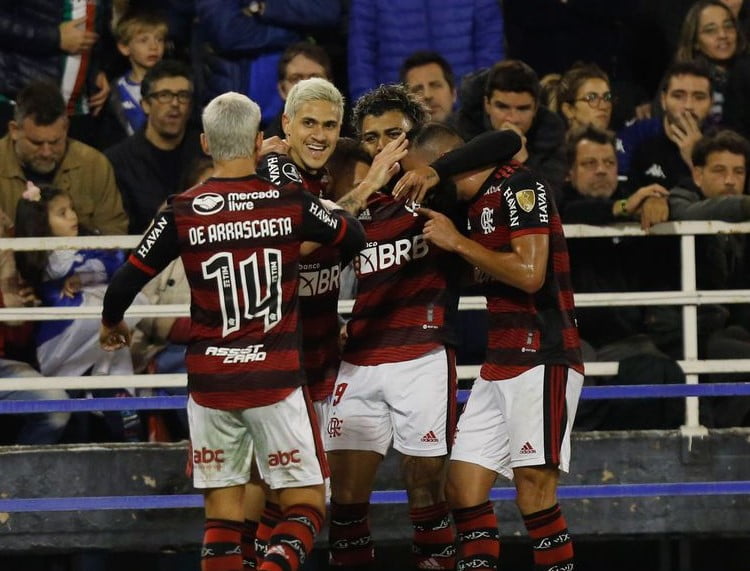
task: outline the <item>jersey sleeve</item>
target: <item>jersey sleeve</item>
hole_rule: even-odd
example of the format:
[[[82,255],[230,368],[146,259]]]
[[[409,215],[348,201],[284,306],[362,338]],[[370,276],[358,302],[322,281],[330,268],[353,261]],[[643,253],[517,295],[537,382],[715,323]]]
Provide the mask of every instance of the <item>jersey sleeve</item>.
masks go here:
[[[301,193],[300,198],[303,210],[301,239],[340,247],[342,258],[350,258],[365,246],[365,232],[361,224],[354,216],[342,209],[329,210],[321,203],[319,199],[307,193]]]
[[[546,184],[538,177],[528,170],[519,170],[507,180],[499,194],[503,203],[504,214],[507,218],[506,222],[511,234],[511,238],[527,234],[549,233],[549,207],[550,193]]]
[[[498,131],[490,131],[477,136],[464,145],[447,153],[430,165],[438,174],[441,180],[482,167],[487,167],[510,160],[521,148],[521,139],[513,130],[502,130]]]
[[[298,185],[303,183],[303,179],[297,167],[288,155],[276,153],[270,153],[264,156],[258,166],[257,171],[258,175],[270,181],[274,184],[281,187],[293,184]]]
[[[104,297],[102,319],[105,324],[114,325],[121,321],[127,308],[131,305],[136,295],[151,279],[168,265],[178,255],[178,246],[177,231],[171,206],[167,204],[157,215],[126,263],[114,274]]]
[[[169,264],[178,255],[178,241],[177,230],[171,205],[170,203],[161,209],[157,214],[138,245],[131,254],[128,261],[152,277],[157,274]]]

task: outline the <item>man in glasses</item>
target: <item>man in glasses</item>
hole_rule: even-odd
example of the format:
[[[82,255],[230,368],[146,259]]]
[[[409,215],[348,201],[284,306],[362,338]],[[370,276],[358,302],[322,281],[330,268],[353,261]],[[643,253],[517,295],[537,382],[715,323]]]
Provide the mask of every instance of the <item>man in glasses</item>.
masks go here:
[[[147,116],[146,126],[120,143],[109,149],[105,153],[114,167],[116,181],[122,197],[124,207],[130,218],[129,233],[138,235],[144,231],[159,207],[169,195],[184,190],[185,177],[192,164],[201,153],[198,130],[188,127],[193,101],[193,83],[191,71],[187,65],[173,60],[163,60],[148,71],[143,80],[141,88],[142,99],[141,104]]]
[[[461,95],[462,107],[459,112],[459,129],[466,140],[485,130],[512,128],[525,137],[529,157],[525,164],[543,177],[550,185],[557,199],[565,177],[565,162],[562,149],[565,132],[565,125],[559,116],[540,105],[541,87],[536,72],[521,60],[505,60],[497,63],[487,71],[477,74],[465,82]],[[482,104],[482,127],[477,123],[478,91],[480,84],[483,89]]]

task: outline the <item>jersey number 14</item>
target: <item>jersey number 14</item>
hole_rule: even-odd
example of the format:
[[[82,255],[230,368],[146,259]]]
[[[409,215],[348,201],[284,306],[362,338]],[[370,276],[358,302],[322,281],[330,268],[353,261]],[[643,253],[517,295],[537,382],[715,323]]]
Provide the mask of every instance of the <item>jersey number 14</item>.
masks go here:
[[[264,332],[269,331],[281,321],[281,310],[282,292],[281,288],[282,268],[282,258],[281,251],[277,249],[264,249],[262,252],[256,252],[238,263],[238,272],[235,272],[234,257],[232,253],[223,252],[216,254],[202,264],[203,275],[205,279],[215,279],[217,282],[223,321],[222,337],[224,337],[240,329],[240,306],[239,299],[240,291],[243,298],[244,312],[243,317],[249,320],[264,317]],[[264,268],[259,267],[258,253],[263,255]],[[238,284],[237,273],[239,273],[240,283]],[[261,276],[261,269],[265,270]]]

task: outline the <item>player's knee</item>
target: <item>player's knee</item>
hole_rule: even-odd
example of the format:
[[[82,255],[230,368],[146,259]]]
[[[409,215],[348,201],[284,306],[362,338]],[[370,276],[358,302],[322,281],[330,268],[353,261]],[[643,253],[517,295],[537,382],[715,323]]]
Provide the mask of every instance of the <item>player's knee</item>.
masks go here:
[[[445,467],[445,457],[433,457],[427,458],[406,456],[402,464],[402,473],[409,497],[412,504],[418,503],[426,505],[439,501],[443,495]]]
[[[553,467],[541,467],[537,468],[524,468],[514,470],[514,481],[517,492],[516,502],[522,513],[532,513],[554,505],[557,501],[556,497],[558,477],[558,470]]]

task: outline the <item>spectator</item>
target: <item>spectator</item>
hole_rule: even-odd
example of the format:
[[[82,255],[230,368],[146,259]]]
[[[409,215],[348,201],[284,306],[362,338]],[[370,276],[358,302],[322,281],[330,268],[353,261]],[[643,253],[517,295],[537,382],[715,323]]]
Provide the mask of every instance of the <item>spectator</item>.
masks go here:
[[[198,130],[188,126],[194,94],[192,76],[188,65],[172,60],[163,60],[150,69],[146,74],[141,86],[142,104],[147,116],[146,127],[105,152],[112,164],[124,206],[131,220],[127,231],[131,234],[139,234],[144,231],[158,209],[168,196],[185,189],[186,170],[201,153]]]
[[[199,51],[194,56],[194,61],[202,72],[198,79],[204,102],[224,92],[233,91],[246,94],[261,106],[263,127],[280,114],[283,106],[276,84],[278,66],[283,50],[291,44],[301,41],[305,34],[316,28],[330,28],[338,25],[342,6],[339,0],[286,0],[239,2],[226,2],[222,0],[195,0],[198,25],[195,34],[195,42]]]
[[[93,231],[105,234],[125,234],[128,222],[116,184],[111,165],[100,152],[68,136],[69,121],[61,91],[52,83],[40,81],[31,83],[18,94],[13,120],[9,124],[9,132],[0,142],[0,207],[10,218],[15,218],[17,204],[29,180],[38,185],[49,184],[69,194],[75,202],[80,222]]]
[[[23,252],[16,253],[16,261],[21,277],[32,286],[45,306],[66,308],[101,305],[106,284],[113,273],[125,260],[121,251],[87,249]],[[46,376],[77,376],[89,373],[96,375],[130,375],[133,371],[129,347],[114,353],[104,352],[98,344],[98,322],[90,319],[66,319],[62,320],[40,322],[36,330],[36,354],[42,374]],[[19,201],[16,213],[16,237],[69,237],[89,234],[88,230],[78,224],[78,219],[69,194],[52,187],[39,188],[30,183]],[[141,440],[140,425],[137,413],[125,410],[125,414],[104,414],[117,440]],[[99,396],[111,396],[116,393],[100,391]],[[132,328],[136,320],[131,318],[127,321]],[[139,296],[139,303],[145,303],[145,299]],[[116,394],[127,394],[124,390]]]
[[[64,412],[23,415],[20,430],[12,440],[4,438],[5,443],[30,444],[53,444],[58,442],[70,418],[70,414]],[[2,321],[0,325],[0,378],[31,378],[41,376],[29,363],[10,358],[10,344],[21,345],[27,342],[31,343],[31,329],[27,324]],[[9,250],[0,250],[0,307],[15,308],[30,305],[37,301],[31,288],[22,286],[16,268],[13,253]],[[68,398],[66,391],[61,389],[31,390],[3,390],[0,381],[0,400],[64,400]],[[0,211],[0,237],[5,237],[5,230],[11,226],[5,223],[5,215]]]
[[[606,225],[622,221],[639,220],[644,228],[667,218],[667,190],[655,184],[640,189],[630,196],[618,182],[614,138],[612,134],[590,125],[569,130],[565,148],[568,167],[568,182],[564,188],[560,211],[563,223]],[[653,334],[655,320],[671,314],[649,308],[616,306],[612,307],[578,307],[577,319],[587,361],[619,361],[620,367],[616,376],[586,378],[586,384],[632,384],[635,379],[647,378],[654,383],[684,382],[684,376],[674,360],[669,358],[656,344],[663,340]],[[680,269],[668,261],[676,257],[659,254],[674,243],[672,238],[651,236],[647,238],[626,238],[615,240],[607,238],[573,239],[568,242],[571,267],[571,278],[574,290],[583,293],[624,292],[663,289]],[[673,428],[681,425],[684,414],[682,401],[667,399],[626,402],[621,400],[583,401],[579,408],[575,426],[587,429],[624,429]],[[656,209],[659,218],[652,217]]]
[[[4,2],[0,12],[0,75],[3,79],[0,95],[2,110],[0,121],[4,124],[12,115],[12,103],[23,88],[35,81],[44,80],[56,85],[63,95],[66,115],[71,118],[71,132],[73,137],[93,145],[96,141],[96,117],[103,109],[110,90],[106,75],[98,68],[101,57],[99,37],[107,33],[109,2],[99,2],[95,9],[89,10],[90,2],[71,2],[66,10],[58,0],[38,0],[29,2]]]
[[[558,110],[562,117],[566,120],[569,130],[581,126],[592,125],[601,129],[608,129],[611,118],[614,97],[612,93],[608,77],[604,71],[595,64],[580,64],[569,69],[562,77],[557,87],[557,98]]]
[[[333,76],[330,58],[324,48],[311,42],[299,42],[289,46],[282,54],[278,64],[278,76],[277,89],[282,101],[286,102],[287,96],[292,87],[302,80],[313,78],[322,78],[332,82]],[[282,128],[282,110],[264,130],[264,137],[283,136],[284,132]]]
[[[627,175],[629,188],[636,189],[655,182],[669,189],[685,177],[690,177],[692,147],[701,138],[712,104],[712,84],[709,69],[699,62],[689,61],[673,64],[665,73],[660,96],[660,103],[663,110],[663,117],[640,120],[623,130],[619,135],[623,145],[618,158],[622,171]],[[659,129],[654,135],[642,135],[655,129]]]
[[[526,137],[526,148],[528,152],[527,166],[544,177],[553,189],[557,199],[565,177],[565,165],[562,151],[565,129],[564,123],[559,116],[540,104],[541,87],[536,73],[524,62],[517,60],[506,60],[496,64],[489,70],[484,70],[464,80],[462,85],[461,106],[459,111],[458,128],[464,138],[469,139],[486,130],[512,127]]]
[[[564,189],[560,209],[562,220],[567,223],[606,224],[621,220],[639,220],[644,230],[668,218],[667,189],[654,182],[631,193],[626,185],[618,188],[618,168],[611,155],[614,145],[611,135],[590,126],[569,132],[566,148],[569,183]],[[677,241],[672,237],[651,236],[648,243],[649,256],[643,257],[643,248],[631,240],[625,240],[613,246],[606,239],[576,240],[570,243],[571,258],[575,260],[596,259],[597,263],[590,273],[584,265],[581,273],[575,276],[574,287],[586,292],[594,287],[598,291],[607,290],[609,282],[619,291],[680,289],[675,277],[680,275],[677,262],[679,258]],[[636,317],[638,325],[633,327],[633,314],[624,309],[611,328],[601,327],[605,324],[597,315],[601,308],[591,310],[582,307],[582,337],[594,345],[596,349],[634,333],[645,330],[661,350],[673,358],[678,358],[682,350],[682,344],[680,316],[669,307],[655,306],[648,309],[643,317]],[[608,273],[604,268],[618,259],[612,257],[614,250],[622,253],[623,267],[618,266]],[[596,286],[605,276],[610,276],[601,285]],[[590,318],[585,317],[589,311],[594,312]],[[644,264],[650,269],[642,271]]]
[[[713,94],[709,120],[715,125],[726,123],[725,116],[737,115],[736,111],[727,110],[727,90],[730,79],[733,75],[740,74],[747,77],[734,77],[734,84],[747,83],[750,79],[750,56],[748,55],[746,38],[731,10],[723,3],[718,0],[702,0],[693,5],[688,12],[683,23],[674,61],[681,62],[694,60],[700,61],[706,65],[711,75]],[[742,94],[747,98],[748,93]]]
[[[405,58],[417,50],[431,50],[439,52],[449,63],[457,78],[480,68],[487,67],[504,58],[504,26],[500,3],[495,0],[465,0],[447,3],[441,0],[405,0],[397,3],[390,0],[353,0],[350,7],[348,43],[349,92],[352,100],[356,100],[367,91],[380,85],[397,82],[400,67]]]
[[[121,18],[133,13],[147,12],[159,14],[166,18],[168,34],[166,40],[166,51],[167,57],[178,59],[182,61],[190,61],[190,37],[195,18],[195,7],[193,1],[184,2],[173,0],[112,0],[112,14],[110,27],[114,30]],[[116,47],[116,41],[113,37],[112,45],[108,47],[113,54],[118,51]],[[115,66],[118,75],[125,72],[123,68]]]
[[[129,70],[117,79],[104,114],[100,138],[103,147],[107,147],[134,133],[144,126],[147,117],[141,103],[141,84],[146,73],[150,69],[163,58],[167,33],[167,20],[160,13],[145,10],[128,12],[116,23],[115,32],[118,51],[129,60]]]
[[[603,224],[637,219],[645,229],[656,223],[665,221],[667,217],[666,202],[668,190],[656,183],[639,189],[629,196],[624,188],[618,186],[618,174],[615,154],[615,139],[610,132],[590,124],[572,128],[568,133],[564,150],[568,170],[566,183],[560,204],[561,216],[565,222]],[[647,202],[649,203],[647,212],[642,211]],[[654,206],[658,199],[659,206]]]
[[[400,72],[400,79],[410,92],[422,100],[429,109],[433,121],[447,122],[453,114],[453,108],[457,100],[457,93],[455,85],[455,77],[449,63],[439,53],[432,51],[419,51],[412,54],[404,60]]]
[[[694,146],[692,179],[684,181],[670,191],[670,220],[722,220],[728,222],[750,221],[750,198],[747,194],[747,167],[750,162],[750,143],[743,137],[733,131],[725,130],[703,138]],[[732,289],[747,289],[750,285],[750,259],[746,234],[696,236],[697,286],[699,290]],[[725,306],[699,305],[699,353],[710,359],[745,359],[750,357],[750,307],[746,304],[733,304]],[[747,425],[750,420],[750,400],[746,397],[736,397],[729,399],[712,399],[714,422],[719,427]],[[744,381],[747,374],[710,374],[707,379],[713,382]]]

